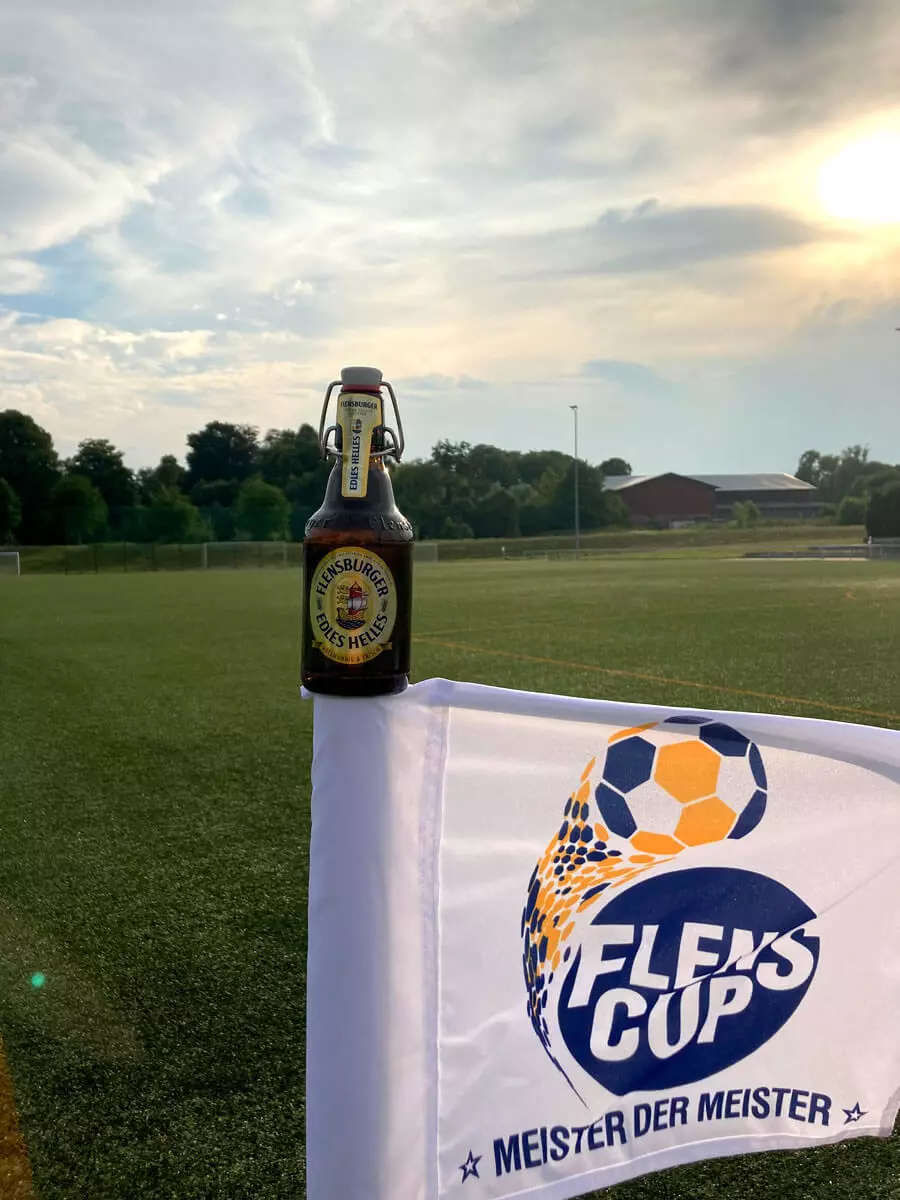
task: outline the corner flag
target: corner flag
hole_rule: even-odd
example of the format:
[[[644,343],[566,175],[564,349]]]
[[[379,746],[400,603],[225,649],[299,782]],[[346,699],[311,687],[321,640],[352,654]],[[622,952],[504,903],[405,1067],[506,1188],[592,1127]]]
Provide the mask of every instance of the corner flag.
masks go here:
[[[808,1147],[860,1135],[888,1136],[900,1101],[900,909],[900,733],[862,726],[768,715],[693,711],[573,699],[431,680],[390,699],[316,698],[308,994],[308,1184],[310,1200],[495,1200],[515,1196],[561,1200],[675,1164],[756,1151]]]

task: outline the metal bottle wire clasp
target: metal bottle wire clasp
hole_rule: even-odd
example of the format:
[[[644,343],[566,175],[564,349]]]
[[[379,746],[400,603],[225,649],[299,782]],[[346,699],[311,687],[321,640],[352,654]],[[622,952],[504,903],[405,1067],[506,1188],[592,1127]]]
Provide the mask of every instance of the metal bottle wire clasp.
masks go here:
[[[397,427],[396,431],[385,425],[380,428],[386,444],[382,450],[372,451],[370,458],[377,459],[389,456],[400,462],[405,446],[405,439],[396,396],[392,386],[388,381],[382,381],[380,386],[387,389],[391,399]],[[343,386],[341,379],[329,383],[325,394],[319,428],[319,444],[323,457],[342,458],[343,451],[337,447],[337,437],[340,431],[337,423],[326,427],[329,403],[334,389]],[[333,435],[334,441],[329,440]]]

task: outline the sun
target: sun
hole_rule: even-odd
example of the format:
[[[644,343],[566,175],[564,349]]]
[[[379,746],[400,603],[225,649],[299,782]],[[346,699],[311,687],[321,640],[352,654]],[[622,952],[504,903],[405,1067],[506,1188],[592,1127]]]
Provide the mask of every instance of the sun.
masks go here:
[[[818,182],[819,196],[826,211],[836,218],[874,224],[900,223],[900,132],[884,131],[852,142],[840,150],[821,167]]]

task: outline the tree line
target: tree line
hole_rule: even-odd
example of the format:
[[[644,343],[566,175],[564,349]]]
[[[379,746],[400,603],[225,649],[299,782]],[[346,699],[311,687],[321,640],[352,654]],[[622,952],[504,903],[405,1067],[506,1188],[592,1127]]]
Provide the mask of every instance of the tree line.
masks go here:
[[[213,421],[187,437],[186,463],[166,454],[155,467],[133,470],[125,464],[123,453],[107,439],[86,438],[68,460],[58,457],[51,435],[30,416],[15,410],[0,411],[0,544],[44,544],[118,541],[183,543],[209,541],[302,539],[306,521],[320,505],[331,466],[320,454],[317,431],[307,423],[295,429],[271,429],[263,435],[254,426]],[[572,529],[576,462],[560,451],[510,452],[492,446],[440,441],[429,458],[391,466],[398,506],[412,521],[420,538],[517,537]],[[578,462],[579,505],[582,529],[591,530],[628,523],[628,513],[619,497],[603,489],[605,474],[631,474],[630,463],[612,457],[598,466]]]
[[[166,454],[155,467],[133,470],[125,464],[122,452],[106,439],[86,438],[68,460],[58,457],[51,435],[27,414],[11,409],[0,413],[0,544],[81,543],[95,541],[172,542],[302,539],[306,522],[321,503],[331,464],[320,456],[317,431],[309,424],[261,433],[254,426],[215,421],[188,435],[185,464]],[[517,452],[491,446],[439,440],[428,457],[391,466],[397,503],[423,539],[533,536],[573,529],[576,464],[572,456],[556,450]],[[865,524],[873,536],[900,536],[900,467],[869,458],[868,447],[852,445],[835,455],[808,449],[800,458],[796,476],[816,486],[828,513],[845,525]],[[632,474],[631,464],[613,456],[595,466],[579,459],[577,473],[581,527],[588,531],[629,524],[629,514],[620,496],[603,488],[605,476]],[[747,505],[735,506],[735,522],[751,525],[760,516]]]
[[[855,444],[836,454],[823,454],[812,448],[801,455],[796,473],[798,478],[815,486],[827,512],[834,515],[840,525],[865,525],[868,533],[875,537],[900,537],[900,464],[893,465],[869,458],[869,447]]]

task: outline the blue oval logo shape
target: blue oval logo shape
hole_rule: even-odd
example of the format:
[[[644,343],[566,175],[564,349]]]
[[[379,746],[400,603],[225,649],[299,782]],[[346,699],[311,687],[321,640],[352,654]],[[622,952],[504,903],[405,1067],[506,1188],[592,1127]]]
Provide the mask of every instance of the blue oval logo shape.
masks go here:
[[[752,1054],[789,1020],[805,996],[817,969],[820,941],[803,929],[817,914],[787,887],[761,874],[735,868],[697,868],[663,874],[636,884],[611,900],[587,927],[560,991],[558,1014],[560,1034],[573,1057],[588,1074],[614,1095],[665,1089],[705,1079]]]

